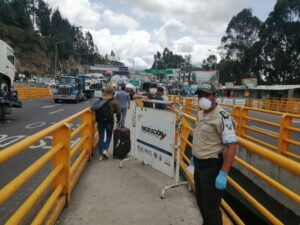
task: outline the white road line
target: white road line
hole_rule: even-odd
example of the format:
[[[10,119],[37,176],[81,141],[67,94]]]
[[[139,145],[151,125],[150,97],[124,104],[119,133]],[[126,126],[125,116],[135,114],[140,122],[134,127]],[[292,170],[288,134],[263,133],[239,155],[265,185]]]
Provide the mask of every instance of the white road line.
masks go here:
[[[43,109],[48,108],[50,108],[61,105],[59,104],[55,104],[53,105],[44,106],[42,107]]]
[[[61,109],[54,111],[49,113],[49,114],[53,114],[64,110],[65,109]]]
[[[300,120],[293,120],[294,123],[300,123]]]
[[[276,135],[280,134],[279,133],[272,131],[270,131],[270,130],[259,127],[255,126],[250,126],[254,128],[255,128],[266,131],[267,132],[272,133]]]

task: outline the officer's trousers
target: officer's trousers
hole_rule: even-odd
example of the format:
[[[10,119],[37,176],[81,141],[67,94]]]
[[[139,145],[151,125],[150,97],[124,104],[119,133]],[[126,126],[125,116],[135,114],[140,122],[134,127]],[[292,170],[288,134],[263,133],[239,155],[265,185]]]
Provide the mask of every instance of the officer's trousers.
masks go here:
[[[195,187],[197,203],[202,215],[203,219],[203,225],[222,225],[222,217],[220,208],[221,198],[222,200],[223,191],[216,189],[215,184],[215,180],[219,172],[223,162],[223,156],[218,159],[210,159],[200,160],[195,157],[195,168],[194,175]]]

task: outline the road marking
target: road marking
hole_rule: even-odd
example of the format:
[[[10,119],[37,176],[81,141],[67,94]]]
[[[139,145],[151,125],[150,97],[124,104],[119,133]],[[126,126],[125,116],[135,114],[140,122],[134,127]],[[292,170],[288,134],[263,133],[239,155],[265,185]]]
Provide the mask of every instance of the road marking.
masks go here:
[[[254,128],[255,128],[266,131],[267,132],[272,133],[276,135],[280,134],[279,133],[272,131],[270,131],[270,130],[259,127],[255,126],[250,126]]]
[[[53,114],[64,110],[65,109],[61,109],[54,111],[49,113],[49,114]]]
[[[12,136],[10,137],[6,134],[1,134],[0,137],[0,148],[4,148],[11,144],[12,144],[26,137],[26,135],[22,135]]]
[[[7,134],[6,134],[0,134],[0,151],[4,149],[4,148],[16,143],[25,138],[29,136],[25,135],[8,136]],[[38,142],[30,146],[29,149],[40,149],[38,150],[45,149],[51,149],[52,147],[52,141],[53,137],[51,136],[46,136]],[[72,149],[81,139],[80,135],[79,137],[76,138],[71,140],[70,144]]]
[[[40,127],[46,124],[46,122],[34,122],[36,123],[29,124],[24,127],[27,129],[32,129]]]
[[[60,104],[56,104],[54,105],[50,105],[41,107],[44,109],[49,108],[51,108],[57,106],[61,105]]]
[[[297,119],[293,120],[294,123],[300,123],[300,120],[295,120]]]

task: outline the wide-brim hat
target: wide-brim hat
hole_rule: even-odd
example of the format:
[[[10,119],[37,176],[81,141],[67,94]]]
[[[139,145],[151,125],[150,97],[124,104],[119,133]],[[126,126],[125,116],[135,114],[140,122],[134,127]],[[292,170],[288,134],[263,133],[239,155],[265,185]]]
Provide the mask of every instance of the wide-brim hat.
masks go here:
[[[106,88],[103,93],[102,97],[104,100],[108,100],[109,99],[114,98],[115,91],[113,87],[110,86]]]

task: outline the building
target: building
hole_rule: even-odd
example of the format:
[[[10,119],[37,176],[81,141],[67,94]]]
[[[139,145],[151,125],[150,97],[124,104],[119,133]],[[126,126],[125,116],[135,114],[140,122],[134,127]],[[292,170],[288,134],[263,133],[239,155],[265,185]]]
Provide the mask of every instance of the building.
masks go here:
[[[111,65],[97,64],[93,65],[95,66],[90,66],[89,71],[91,73],[101,73],[107,76],[118,75],[123,75],[128,76],[129,74],[129,72],[128,67],[121,65]]]

